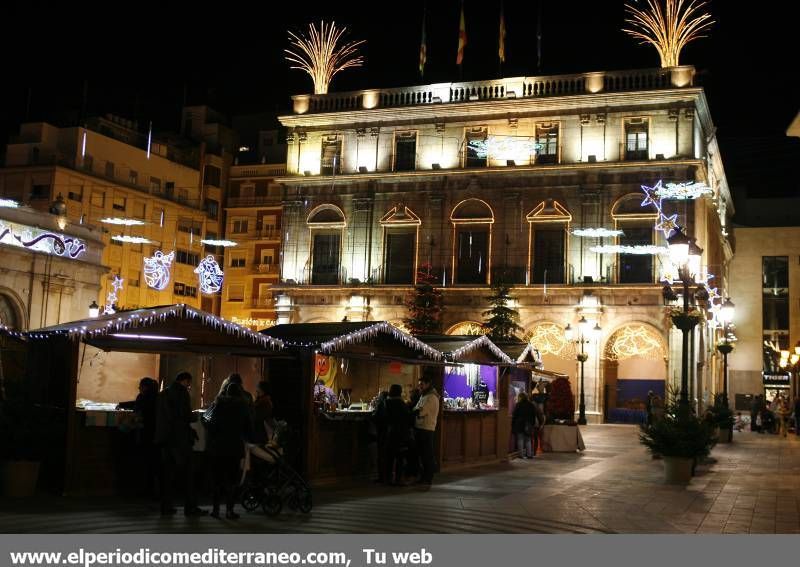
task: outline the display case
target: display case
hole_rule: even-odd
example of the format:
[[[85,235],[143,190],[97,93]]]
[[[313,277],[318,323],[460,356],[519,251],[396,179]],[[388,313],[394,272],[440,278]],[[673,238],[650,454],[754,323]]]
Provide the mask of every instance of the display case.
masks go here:
[[[456,366],[450,366],[445,369],[443,400],[444,411],[496,411],[499,407],[499,402],[497,394],[497,367],[470,363],[466,363]]]

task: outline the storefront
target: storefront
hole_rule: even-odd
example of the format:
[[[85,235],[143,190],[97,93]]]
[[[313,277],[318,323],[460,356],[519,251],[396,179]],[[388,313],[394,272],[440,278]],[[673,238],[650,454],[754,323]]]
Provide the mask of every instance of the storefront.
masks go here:
[[[423,372],[432,377],[436,388],[441,392],[444,358],[441,352],[385,322],[341,322],[279,325],[263,331],[264,335],[281,340],[293,358],[290,362],[272,361],[270,366],[273,388],[273,401],[276,408],[293,408],[287,412],[288,421],[300,424],[304,454],[302,469],[311,481],[327,482],[376,474],[377,458],[377,434],[371,417],[379,394],[394,384],[400,384],[406,398]]]
[[[778,394],[790,399],[791,389],[791,376],[789,373],[773,374],[766,374],[763,375],[763,385],[765,398],[769,404]]]

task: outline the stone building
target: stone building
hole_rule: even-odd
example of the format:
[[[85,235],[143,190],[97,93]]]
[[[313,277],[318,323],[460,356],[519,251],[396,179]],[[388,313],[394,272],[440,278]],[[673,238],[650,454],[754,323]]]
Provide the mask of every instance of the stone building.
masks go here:
[[[705,94],[695,83],[692,66],[667,69],[590,73],[564,76],[530,77],[293,97],[294,113],[279,119],[289,132],[286,175],[277,179],[284,187],[281,285],[276,288],[278,321],[383,320],[401,322],[405,314],[404,304],[420,269],[431,269],[443,289],[445,301],[444,332],[459,333],[474,331],[483,318],[490,283],[499,279],[511,282],[525,335],[544,355],[545,367],[577,376],[576,344],[565,339],[564,326],[574,327],[581,316],[602,329],[600,338],[585,345],[589,356],[584,368],[588,419],[613,418],[615,408],[635,407],[652,387],[660,390],[680,377],[680,334],[671,328],[662,297],[663,256],[598,252],[599,245],[665,246],[664,234],[654,228],[660,213],[651,205],[643,207],[643,184],[698,182],[711,187],[711,194],[698,200],[662,201],[664,216],[674,218],[703,249],[704,272],[716,275],[713,286],[723,290],[731,251],[726,232],[732,204]],[[699,326],[692,340],[691,390],[697,401],[719,389],[719,376],[713,345],[717,331],[712,324]],[[600,237],[579,229],[622,229],[623,235]]]

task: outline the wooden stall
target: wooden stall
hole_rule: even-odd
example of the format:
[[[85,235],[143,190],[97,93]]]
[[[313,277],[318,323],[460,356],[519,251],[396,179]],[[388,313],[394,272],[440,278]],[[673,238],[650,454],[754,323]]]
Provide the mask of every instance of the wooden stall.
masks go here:
[[[302,468],[309,479],[317,483],[360,477],[375,473],[377,441],[371,416],[377,394],[395,383],[402,384],[406,396],[423,371],[430,373],[440,385],[444,361],[442,353],[385,322],[341,322],[279,325],[261,332],[283,342],[286,351],[294,355],[297,362],[292,367],[278,361],[270,362],[273,390],[273,401],[277,412],[284,411],[290,422],[301,421],[301,438],[304,448]]]
[[[59,465],[63,475],[63,493],[120,493],[131,480],[131,466],[126,460],[126,449],[130,449],[125,432],[130,429],[133,413],[115,408],[120,399],[99,401],[78,400],[79,381],[87,373],[91,353],[130,353],[138,355],[156,355],[160,357],[158,367],[166,372],[153,377],[168,383],[179,370],[189,370],[194,376],[192,399],[194,408],[202,407],[205,387],[205,402],[210,402],[217,390],[211,386],[220,382],[228,370],[236,366],[235,360],[240,359],[241,366],[263,370],[262,358],[285,357],[281,341],[251,331],[208,313],[180,304],[168,306],[127,311],[64,324],[27,333],[33,359],[58,360],[62,366],[64,382],[63,396],[58,403],[66,412],[65,452],[63,462]],[[130,383],[130,399],[134,398],[141,375],[125,373],[125,366],[119,366],[117,378]]]
[[[509,388],[509,376],[515,362],[486,336],[421,336],[420,340],[443,353],[447,364],[442,379],[442,408],[440,433],[439,460],[443,469],[504,460],[508,457],[508,439],[510,435]]]

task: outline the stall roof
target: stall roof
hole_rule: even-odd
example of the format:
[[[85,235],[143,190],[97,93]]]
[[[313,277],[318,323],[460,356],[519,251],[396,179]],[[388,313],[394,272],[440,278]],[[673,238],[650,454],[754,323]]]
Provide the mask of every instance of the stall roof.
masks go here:
[[[350,346],[365,343],[383,334],[404,347],[420,352],[428,359],[437,361],[443,358],[441,352],[418,339],[404,332],[385,321],[370,322],[343,322],[288,324],[278,325],[262,331],[261,334],[280,340],[287,347],[295,347],[313,349],[325,354],[342,354]]]
[[[497,346],[517,363],[525,363],[534,366],[541,365],[541,358],[537,349],[529,342],[516,341],[510,342],[498,342]]]
[[[182,304],[171,305],[124,311],[44,328],[24,333],[28,338],[39,339],[59,335],[82,341],[103,350],[112,351],[162,353],[190,352],[201,353],[221,353],[248,356],[273,356],[284,347],[282,340],[260,334],[211,314]]]
[[[423,335],[418,337],[422,342],[443,353],[446,359],[455,362],[470,362],[469,355],[478,350],[485,349],[496,359],[491,362],[497,362],[507,364],[514,364],[513,360],[485,335],[476,336],[472,335],[466,336],[442,335]]]

